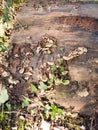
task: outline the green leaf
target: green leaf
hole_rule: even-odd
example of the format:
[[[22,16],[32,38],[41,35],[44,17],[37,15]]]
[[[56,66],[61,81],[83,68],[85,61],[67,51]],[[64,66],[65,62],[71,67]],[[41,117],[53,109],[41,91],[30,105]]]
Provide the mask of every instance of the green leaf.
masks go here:
[[[6,7],[5,6],[3,17],[3,22],[9,22],[10,20],[10,9]]]
[[[40,85],[38,87],[40,88],[38,89],[45,90],[49,87],[46,85],[46,84],[41,81],[40,80]]]
[[[63,67],[65,66],[59,66],[60,71],[63,72],[65,68]]]
[[[31,83],[30,86],[33,92],[37,92],[37,90],[38,90],[36,86]]]
[[[65,50],[64,47],[61,47],[60,50],[61,51],[63,52]]]
[[[55,79],[55,75],[50,73],[49,76],[48,84],[49,82],[50,84],[54,82]]]
[[[62,112],[63,110],[59,108],[58,107],[57,112],[59,115],[63,113]]]
[[[22,107],[22,108],[27,107],[30,103],[31,100],[28,98],[24,96],[23,95]]]
[[[55,104],[51,105],[51,114],[50,112],[51,118],[57,117],[55,116],[60,116],[61,115],[63,110],[59,108],[55,105],[53,105]]]
[[[57,111],[57,106],[53,104],[52,106],[51,104],[51,109],[55,111],[56,109]]]
[[[52,67],[52,71],[53,69],[54,71],[58,69],[57,68],[56,65],[53,65]]]
[[[22,104],[22,108],[27,107],[29,105],[29,101],[27,100],[23,100]]]
[[[12,0],[6,0],[6,4],[9,8],[12,4]]]
[[[3,52],[7,50],[7,47],[2,43],[0,43],[0,46],[1,50],[0,51]]]
[[[49,79],[48,82],[51,86],[52,85],[54,81],[54,79]]]
[[[61,58],[59,58],[57,59],[60,64],[62,63],[63,59]]]
[[[11,109],[11,104],[8,102],[5,104],[8,110],[10,111]]]
[[[67,85],[71,82],[68,80],[64,80],[62,81],[64,85]]]
[[[0,90],[0,104],[5,103],[9,98],[7,90],[8,89],[2,88]]]

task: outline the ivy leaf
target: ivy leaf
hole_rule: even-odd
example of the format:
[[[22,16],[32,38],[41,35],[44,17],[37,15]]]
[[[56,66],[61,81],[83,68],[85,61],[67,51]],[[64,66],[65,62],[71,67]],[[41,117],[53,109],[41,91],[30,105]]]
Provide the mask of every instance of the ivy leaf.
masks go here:
[[[41,81],[40,82],[39,89],[44,90],[46,90],[48,87],[46,84]]]
[[[8,89],[2,88],[0,90],[0,104],[5,103],[9,98],[7,90]]]

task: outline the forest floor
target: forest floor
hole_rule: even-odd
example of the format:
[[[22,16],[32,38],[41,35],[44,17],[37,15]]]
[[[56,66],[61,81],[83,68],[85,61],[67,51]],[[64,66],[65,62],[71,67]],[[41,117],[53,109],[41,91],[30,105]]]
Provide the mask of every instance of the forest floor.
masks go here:
[[[98,4],[94,3],[83,3],[85,2],[77,3],[67,3],[66,1],[40,0],[39,1],[29,0],[20,8],[19,12],[16,17],[14,28],[11,37],[11,43],[8,51],[1,53],[0,74],[1,72],[0,81],[0,86],[7,89],[9,97],[9,100],[2,106],[0,115],[1,119],[0,128],[3,130],[45,130],[98,130],[98,97],[97,93],[98,89],[98,10]]]

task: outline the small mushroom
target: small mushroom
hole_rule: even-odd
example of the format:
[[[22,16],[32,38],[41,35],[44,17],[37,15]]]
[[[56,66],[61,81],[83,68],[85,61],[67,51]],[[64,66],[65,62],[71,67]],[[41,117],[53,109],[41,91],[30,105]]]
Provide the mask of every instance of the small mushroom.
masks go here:
[[[82,90],[77,92],[77,95],[81,97],[86,97],[90,94],[89,93],[86,88]]]
[[[1,74],[3,77],[8,77],[9,75],[9,73],[5,71]]]
[[[8,82],[11,84],[15,84],[15,86],[18,82],[19,84],[19,81],[12,78],[12,77],[11,75],[8,79]]]
[[[24,72],[24,68],[21,68],[19,71],[20,74],[23,74]]]

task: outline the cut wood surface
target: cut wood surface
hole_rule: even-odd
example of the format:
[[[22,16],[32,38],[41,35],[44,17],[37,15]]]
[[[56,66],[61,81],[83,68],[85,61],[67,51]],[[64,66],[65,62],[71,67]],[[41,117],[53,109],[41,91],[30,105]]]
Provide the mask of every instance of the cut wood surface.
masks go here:
[[[80,93],[76,94],[72,94],[66,95],[66,88],[63,86],[56,87],[55,94],[51,96],[54,97],[56,102],[61,105],[66,107],[73,106],[74,106],[76,111],[84,112],[86,113],[89,109],[91,113],[93,107],[97,106],[96,105],[96,102],[94,98],[95,94],[95,86],[98,86],[98,4],[92,3],[93,4],[85,3],[74,3],[50,4],[46,3],[46,5],[40,4],[35,4],[38,3],[33,1],[29,1],[23,5],[20,9],[19,13],[17,14],[16,21],[14,27],[13,33],[11,39],[11,44],[15,43],[20,45],[29,43],[33,46],[36,45],[43,35],[47,34],[56,38],[58,42],[58,48],[64,47],[65,49],[64,55],[65,54],[67,54],[79,47],[84,47],[87,49],[87,53],[84,55],[76,58],[70,61],[66,61],[68,62],[68,67],[70,76],[72,81],[74,81],[73,86],[74,88],[78,85],[74,83],[78,81],[78,84],[83,91]],[[31,66],[33,66],[34,59],[32,57],[31,60]],[[72,86],[71,86],[67,92],[71,92]],[[54,55],[56,56],[58,54],[58,50]],[[37,73],[36,70],[35,68],[35,73]],[[35,61],[36,63],[36,59],[35,57]],[[89,92],[89,94],[86,93]],[[81,93],[84,92],[83,94]]]

